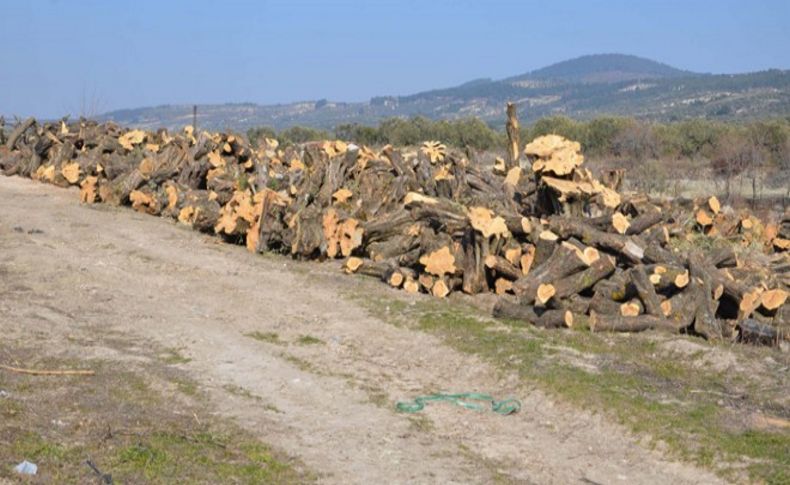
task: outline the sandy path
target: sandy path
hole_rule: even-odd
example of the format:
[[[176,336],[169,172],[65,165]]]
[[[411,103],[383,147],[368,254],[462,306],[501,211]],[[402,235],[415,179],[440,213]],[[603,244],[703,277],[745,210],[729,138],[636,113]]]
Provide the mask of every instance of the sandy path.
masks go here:
[[[620,428],[599,417],[556,403],[472,357],[455,352],[432,336],[396,327],[372,317],[342,293],[389,291],[382,285],[337,274],[332,266],[293,262],[283,257],[259,257],[162,220],[128,211],[78,205],[76,193],[17,178],[0,177],[0,277],[15,279],[20,297],[0,300],[0,328],[12,318],[42,326],[41,320],[83,329],[118,331],[140,341],[151,339],[192,359],[181,365],[207,389],[217,412],[232,417],[264,440],[301,459],[328,483],[488,483],[499,477],[522,483],[718,483],[718,479],[704,471],[664,459],[656,452],[645,450]],[[393,412],[394,400],[438,390],[454,391],[475,390],[522,399],[523,412],[509,417],[476,413],[444,405],[428,407],[419,420]],[[251,332],[276,332],[281,342],[263,342],[244,335]],[[321,340],[317,345],[298,345],[297,338],[307,335]],[[228,389],[242,390],[261,399],[248,398]]]

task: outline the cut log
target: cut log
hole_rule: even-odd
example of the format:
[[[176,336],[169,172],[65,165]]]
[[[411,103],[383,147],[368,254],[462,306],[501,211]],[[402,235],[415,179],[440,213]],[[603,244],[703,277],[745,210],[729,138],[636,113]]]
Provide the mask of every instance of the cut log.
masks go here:
[[[6,146],[10,152],[14,150],[17,143],[22,136],[32,127],[37,123],[34,117],[30,117],[26,119],[16,127],[14,129],[9,136],[6,142]]]
[[[773,289],[764,292],[761,296],[761,306],[768,311],[773,311],[784,305],[788,297],[788,292],[782,289]]]
[[[509,237],[510,234],[505,221],[502,217],[494,215],[493,211],[483,207],[471,207],[467,213],[471,226],[482,234],[486,239],[494,236],[505,237]]]
[[[620,304],[620,315],[625,316],[637,316],[643,313],[644,308],[639,300],[632,300],[625,303]]]
[[[512,281],[504,278],[497,278],[495,282],[495,293],[499,296],[512,291],[513,283]]]
[[[134,190],[130,195],[130,200],[132,204],[132,208],[137,211],[151,215],[160,215],[162,208],[162,202],[159,197],[160,196],[148,187],[145,187],[140,190]]]
[[[645,308],[646,313],[655,316],[662,316],[663,314],[660,305],[661,301],[655,291],[654,285],[650,281],[643,265],[637,265],[631,269],[631,280]]]
[[[788,334],[780,329],[761,323],[754,319],[746,319],[738,323],[739,339],[742,342],[763,345],[774,346],[783,340],[788,341]]]
[[[538,286],[536,292],[535,301],[543,307],[556,293],[556,288],[551,284],[542,284]]]
[[[713,213],[715,216],[715,214],[719,214],[721,207],[721,205],[719,201],[715,196],[711,196],[708,200],[707,202],[708,206]]]
[[[533,265],[537,266],[543,264],[552,255],[556,248],[558,240],[558,236],[553,231],[545,230],[540,232],[537,238],[535,253],[533,259]]]
[[[672,333],[676,333],[680,330],[675,323],[665,318],[647,314],[636,316],[608,315],[599,315],[592,313],[590,320],[590,329],[594,332],[640,332],[648,330],[659,330]]]
[[[703,229],[713,224],[713,220],[711,216],[704,209],[700,209],[696,212],[695,219],[696,221]]]
[[[663,221],[664,216],[662,212],[655,210],[641,215],[631,220],[630,224],[625,233],[627,235],[636,235],[641,234],[651,228]]]
[[[462,264],[463,276],[462,290],[468,294],[475,294],[489,289],[484,267],[484,252],[488,252],[488,241],[480,234],[470,227],[465,230],[461,243],[463,250],[463,260]]]
[[[551,284],[554,288],[555,292],[553,296],[558,299],[562,299],[581,292],[593,286],[600,280],[608,276],[615,271],[615,263],[612,257],[605,256],[600,259],[584,270],[570,275],[555,281]]]
[[[208,191],[201,190],[197,190],[186,193],[184,204],[179,212],[178,219],[179,222],[190,226],[196,230],[203,232],[214,232],[214,228],[220,216],[221,209],[218,203],[210,197]]]
[[[419,293],[420,288],[420,284],[416,280],[409,278],[407,278],[403,285],[404,290],[408,293],[413,294]]]
[[[98,201],[99,194],[98,193],[98,177],[92,176],[88,176],[81,182],[80,187],[80,202],[83,203],[92,204]]]
[[[532,245],[527,245],[525,250],[520,259],[520,264],[522,275],[524,276],[528,275],[532,267],[534,260],[535,252],[536,248]]]
[[[593,228],[582,221],[570,218],[553,216],[549,222],[551,230],[563,238],[576,237],[586,244],[621,255],[629,261],[637,263],[641,262],[644,256],[644,243],[638,243],[635,237],[631,237],[623,235],[607,233]]]
[[[723,334],[723,329],[721,324],[715,317],[716,311],[718,304],[713,297],[714,280],[710,272],[706,269],[704,259],[698,252],[692,252],[689,256],[689,267],[690,275],[699,286],[701,295],[695,311],[694,326],[695,331],[709,340],[716,340],[722,338]]]
[[[429,274],[423,273],[418,276],[418,282],[423,289],[427,292],[430,292],[435,282],[435,278]]]
[[[446,277],[441,277],[436,280],[432,286],[431,290],[431,294],[436,297],[441,298],[445,298],[450,292],[450,288],[448,282],[446,281]]]
[[[622,234],[626,234],[630,226],[628,219],[624,215],[619,212],[615,212],[612,216],[611,221],[613,227],[617,233]]]
[[[506,260],[510,263],[515,266],[519,266],[521,257],[523,253],[523,249],[519,246],[509,247],[509,248],[505,250],[504,256]]]
[[[420,258],[420,263],[424,266],[427,273],[440,277],[446,274],[452,274],[456,272],[455,257],[447,246],[446,246],[425,255]]]
[[[81,174],[81,168],[79,163],[69,163],[64,165],[61,169],[61,173],[68,183],[73,185],[79,183]]]
[[[567,245],[555,245],[555,251],[545,263],[532,269],[528,274],[518,279],[514,284],[513,290],[516,295],[527,298],[526,304],[531,304],[534,300],[535,295],[538,288],[541,284],[556,281],[563,277],[576,272],[586,267],[586,262],[580,257],[576,249]]]
[[[350,257],[346,259],[346,260],[343,266],[345,272],[350,274],[351,273],[355,273],[364,263],[363,259],[356,257]]]
[[[685,329],[689,327],[693,324],[695,316],[694,309],[702,303],[702,295],[698,288],[691,288],[678,293],[670,298],[662,302],[661,305],[663,316],[674,322],[679,329]]]
[[[485,266],[495,272],[496,274],[504,276],[511,280],[517,280],[523,275],[522,271],[503,257],[494,255],[489,255],[485,257]]]
[[[539,308],[529,305],[522,305],[500,298],[494,307],[493,314],[496,318],[524,321],[535,326],[546,328],[558,328],[566,326],[568,321],[572,321],[573,317],[569,310],[557,309],[547,309]]]

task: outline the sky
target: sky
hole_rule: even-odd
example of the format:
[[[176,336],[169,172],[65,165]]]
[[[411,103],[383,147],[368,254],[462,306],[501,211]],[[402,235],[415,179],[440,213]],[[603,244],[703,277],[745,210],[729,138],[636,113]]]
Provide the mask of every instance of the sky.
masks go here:
[[[790,69],[790,1],[786,0],[669,0],[565,1],[369,0],[365,1],[273,0],[247,1],[113,0],[0,0],[0,114],[57,118],[66,114],[97,114],[116,109],[157,105],[244,102],[267,104],[326,98],[338,101],[362,101],[377,95],[398,95],[451,86],[482,77],[504,78],[585,54],[620,53],[637,55],[696,72],[735,73],[775,68]]]

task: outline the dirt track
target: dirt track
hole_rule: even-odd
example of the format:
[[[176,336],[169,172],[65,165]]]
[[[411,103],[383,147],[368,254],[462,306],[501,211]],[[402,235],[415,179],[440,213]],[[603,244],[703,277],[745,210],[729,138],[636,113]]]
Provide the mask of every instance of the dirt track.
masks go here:
[[[86,357],[125,358],[102,348],[102,334],[121,332],[129,341],[153,341],[192,359],[177,365],[192,375],[209,394],[216,413],[229,416],[273,446],[299,458],[328,483],[489,483],[499,478],[524,483],[719,483],[717,478],[705,471],[666,460],[656,452],[646,450],[620,428],[596,416],[555,402],[470,356],[457,353],[432,336],[394,326],[372,317],[345,295],[389,292],[382,284],[338,274],[336,266],[294,262],[286,258],[252,256],[243,250],[162,220],[123,209],[79,206],[77,193],[17,178],[0,177],[0,280],[0,335],[20,338],[29,333],[45,334],[67,347],[69,334],[91,334],[97,343]],[[439,405],[427,408],[418,418],[394,413],[393,402],[427,392],[472,390],[520,398],[524,406],[519,414],[506,417]],[[246,336],[254,331],[268,336],[264,341]],[[228,389],[238,389],[262,399],[250,399]]]

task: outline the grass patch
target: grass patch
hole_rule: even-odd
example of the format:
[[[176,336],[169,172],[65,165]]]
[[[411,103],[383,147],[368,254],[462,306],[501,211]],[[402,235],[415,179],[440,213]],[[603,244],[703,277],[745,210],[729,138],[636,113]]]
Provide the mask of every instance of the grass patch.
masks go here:
[[[410,427],[415,431],[422,433],[428,433],[432,432],[435,428],[433,421],[425,415],[421,414],[417,415],[410,415],[408,419],[410,423]]]
[[[281,354],[282,358],[293,365],[297,368],[302,371],[320,375],[324,373],[315,367],[312,363],[308,361],[295,356],[290,355],[286,354]]]
[[[10,397],[0,397],[0,416],[4,419],[12,419],[21,416],[23,412],[23,406],[18,402]]]
[[[191,362],[192,359],[184,356],[180,353],[180,349],[174,348],[167,348],[160,358],[163,362],[170,365],[185,364]]]
[[[256,340],[265,342],[273,344],[280,344],[284,343],[276,332],[266,332],[254,331],[243,335],[252,338]]]
[[[89,483],[95,477],[84,461],[90,458],[103,473],[111,474],[115,483],[303,483],[315,480],[297,461],[276,452],[231,421],[215,416],[202,400],[187,398],[199,394],[199,386],[179,369],[163,365],[157,360],[132,367],[109,361],[90,361],[90,368],[96,369],[96,375],[90,378],[31,377],[20,375],[3,376],[2,389],[8,392],[8,397],[0,397],[0,456],[4,457],[0,472],[0,483],[15,482],[20,479],[13,469],[14,464],[28,460],[38,465],[37,483]],[[51,358],[47,365],[54,368],[74,367],[68,360]],[[160,358],[173,353],[153,350],[151,356]]]
[[[787,390],[786,385],[760,386],[753,383],[749,376],[730,371],[721,372],[704,369],[694,365],[705,352],[713,350],[703,341],[694,338],[705,350],[679,356],[660,349],[659,342],[646,335],[607,335],[565,330],[548,331],[524,326],[517,322],[497,322],[458,302],[419,301],[412,305],[400,304],[388,301],[366,302],[369,310],[381,318],[437,335],[457,350],[481,356],[502,370],[517,371],[523,380],[534,383],[551,394],[589,410],[597,410],[625,425],[638,434],[650,436],[653,444],[665,442],[674,456],[712,469],[724,477],[736,481],[742,481],[744,468],[750,479],[767,483],[790,483],[790,434],[785,430],[769,431],[750,429],[743,417],[756,410],[786,418],[790,415],[782,389]],[[737,352],[739,358],[763,359],[760,349],[740,348],[720,349]]]
[[[198,388],[196,383],[192,381],[179,379],[175,381],[175,385],[176,384],[179,391],[184,394],[191,397],[196,397],[198,394]]]
[[[258,443],[250,441],[235,442],[229,438],[217,437],[206,432],[189,436],[165,432],[157,432],[143,438],[137,442],[117,450],[110,462],[110,467],[116,474],[133,479],[141,479],[153,483],[172,483],[172,479],[184,483],[194,482],[209,483],[302,483],[305,477],[298,477],[289,465],[276,459],[268,448]]]
[[[243,387],[233,384],[223,384],[223,389],[232,394],[237,396],[260,401],[262,399],[261,397],[251,393],[250,391]]]
[[[324,344],[324,341],[318,338],[308,335],[301,335],[296,341],[297,344],[302,345],[313,345]]]

